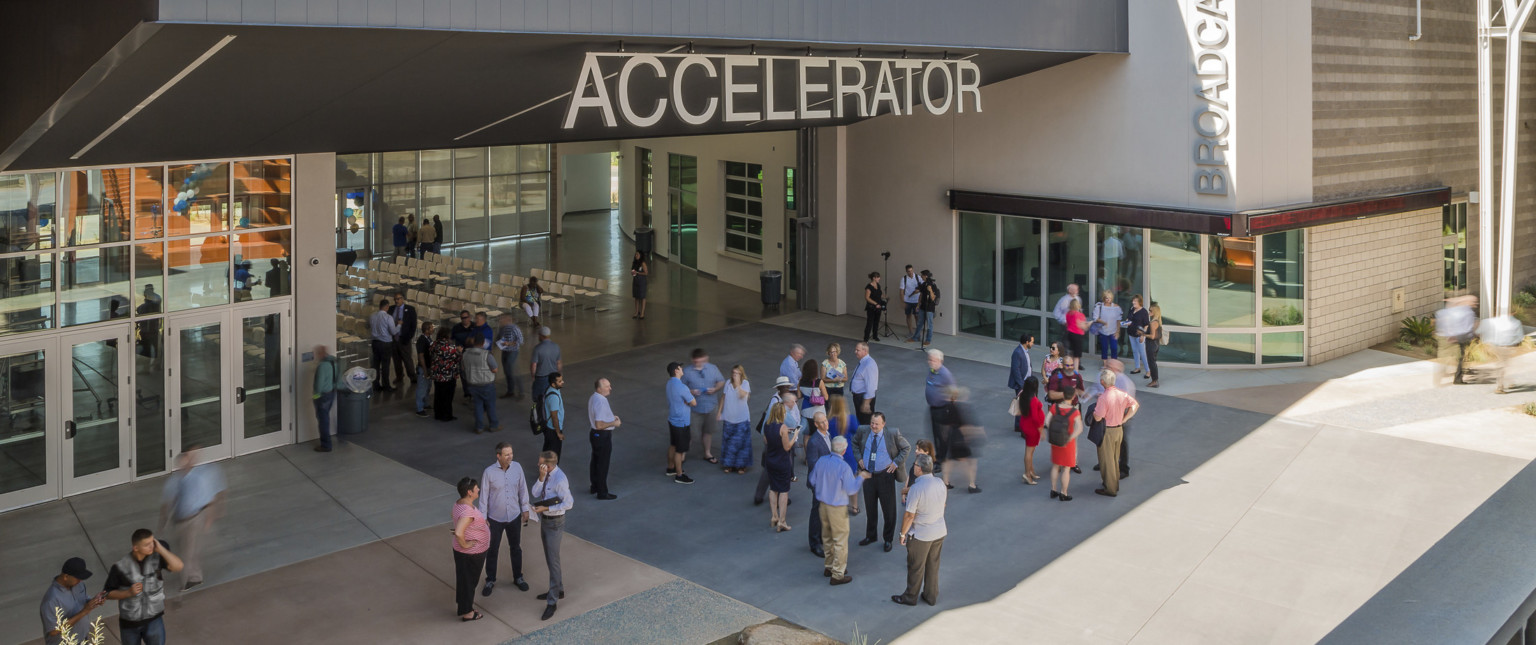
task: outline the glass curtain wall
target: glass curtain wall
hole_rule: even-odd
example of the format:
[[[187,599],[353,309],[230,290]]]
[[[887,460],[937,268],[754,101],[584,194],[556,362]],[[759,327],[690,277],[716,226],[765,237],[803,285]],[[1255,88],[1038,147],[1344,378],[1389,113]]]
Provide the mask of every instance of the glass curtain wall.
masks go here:
[[[1161,230],[962,212],[958,222],[959,332],[1016,341],[1026,331],[1043,344],[1064,338],[1064,331],[1052,316],[1055,303],[1075,284],[1086,308],[1108,290],[1128,314],[1132,296],[1142,294],[1145,305],[1158,305],[1169,335],[1159,354],[1159,362],[1214,365],[1279,365],[1305,362],[1304,230],[1290,231],[1253,238],[1218,237]],[[1129,344],[1121,342],[1121,355],[1129,356]]]
[[[367,254],[393,254],[393,227],[403,217],[415,217],[415,223],[440,222],[442,246],[548,234],[550,230],[549,204],[550,148],[547,144],[445,150],[403,151],[338,155],[336,228],[338,243]]]

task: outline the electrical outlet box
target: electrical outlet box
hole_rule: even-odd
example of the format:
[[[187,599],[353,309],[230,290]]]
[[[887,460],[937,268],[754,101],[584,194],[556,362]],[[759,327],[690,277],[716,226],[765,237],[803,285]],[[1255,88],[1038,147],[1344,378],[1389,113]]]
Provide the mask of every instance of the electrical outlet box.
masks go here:
[[[1400,287],[1393,290],[1391,294],[1392,310],[1393,313],[1400,313],[1404,311],[1406,307],[1405,298],[1405,289]]]

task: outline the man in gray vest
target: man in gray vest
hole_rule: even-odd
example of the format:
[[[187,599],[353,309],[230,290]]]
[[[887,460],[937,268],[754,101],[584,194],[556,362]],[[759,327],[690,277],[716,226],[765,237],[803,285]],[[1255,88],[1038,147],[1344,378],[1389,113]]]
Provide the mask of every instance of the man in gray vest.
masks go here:
[[[112,565],[104,586],[108,599],[118,600],[121,641],[124,645],[164,645],[166,638],[163,616],[165,600],[163,571],[180,572],[183,567],[182,559],[169,551],[165,543],[156,539],[150,529],[140,528],[132,534],[132,550],[129,554]]]

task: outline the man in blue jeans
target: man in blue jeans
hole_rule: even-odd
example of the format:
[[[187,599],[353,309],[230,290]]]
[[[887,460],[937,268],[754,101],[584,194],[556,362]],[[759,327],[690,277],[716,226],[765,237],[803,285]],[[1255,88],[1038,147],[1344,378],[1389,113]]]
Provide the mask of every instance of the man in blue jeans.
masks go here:
[[[923,281],[918,288],[919,299],[918,304],[917,327],[912,336],[908,338],[906,342],[921,342],[921,347],[926,347],[931,343],[933,330],[933,321],[940,296],[939,290],[929,270],[925,269],[920,273]]]
[[[313,397],[319,431],[320,443],[313,449],[318,452],[332,452],[330,417],[336,395],[336,387],[341,377],[339,361],[334,357],[329,355],[328,348],[324,345],[320,345],[315,348],[314,353],[317,362],[313,387]]]
[[[475,434],[500,431],[496,406],[495,382],[499,363],[481,343],[481,338],[471,337],[465,340],[465,347],[461,363],[461,367],[472,398],[475,423]]]

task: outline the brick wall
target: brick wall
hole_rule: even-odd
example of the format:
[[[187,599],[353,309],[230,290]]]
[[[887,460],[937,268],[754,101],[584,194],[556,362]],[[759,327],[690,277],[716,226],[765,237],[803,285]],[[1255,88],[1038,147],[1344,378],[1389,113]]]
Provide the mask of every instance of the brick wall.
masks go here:
[[[1403,317],[1432,313],[1443,300],[1440,208],[1398,215],[1323,226],[1310,229],[1307,250],[1307,287],[1309,291],[1308,338],[1310,363],[1316,364],[1394,339]],[[1405,289],[1405,311],[1392,313],[1392,292],[1399,287]]]

